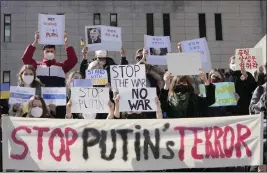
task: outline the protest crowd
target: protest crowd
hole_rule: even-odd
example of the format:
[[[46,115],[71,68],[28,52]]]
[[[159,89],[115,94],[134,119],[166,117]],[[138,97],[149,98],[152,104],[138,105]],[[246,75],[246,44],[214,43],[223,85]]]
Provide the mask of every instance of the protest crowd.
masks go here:
[[[28,45],[21,58],[23,65],[18,74],[18,86],[10,86],[10,95],[7,106],[1,108],[3,137],[14,140],[13,145],[28,146],[26,154],[37,159],[36,153],[29,141],[36,142],[26,138],[27,133],[33,135],[28,127],[17,139],[18,133],[7,135],[4,125],[11,121],[15,127],[28,122],[32,128],[31,124],[43,123],[51,128],[63,128],[63,122],[67,122],[70,127],[75,128],[77,124],[92,121],[95,129],[100,131],[93,132],[99,135],[99,144],[107,139],[107,135],[100,129],[111,130],[111,136],[113,128],[127,126],[126,118],[133,127],[136,122],[156,124],[160,121],[164,123],[184,122],[197,120],[201,124],[209,123],[213,120],[223,118],[244,116],[244,118],[260,115],[267,119],[267,97],[266,93],[267,77],[267,64],[261,60],[255,61],[254,49],[238,49],[229,60],[229,69],[211,69],[210,60],[202,62],[201,53],[188,51],[183,42],[177,43],[177,51],[170,51],[166,49],[154,49],[152,54],[147,46],[140,45],[140,49],[136,50],[135,58],[136,62],[132,64],[128,62],[123,45],[110,41],[105,48],[101,47],[91,48],[96,44],[106,43],[104,37],[98,37],[98,30],[90,28],[86,43],[82,50],[83,56],[78,58],[75,51],[69,42],[67,33],[62,33],[67,57],[62,63],[57,60],[56,46],[52,44],[41,44],[49,41],[40,41],[42,32],[36,31],[33,43]],[[260,156],[263,164],[256,165],[251,164],[239,166],[227,166],[221,161],[222,166],[209,167],[185,166],[160,169],[142,169],[145,167],[140,165],[140,170],[146,171],[183,172],[266,172],[267,158],[267,144],[261,139],[263,150]],[[120,64],[116,64],[113,57],[109,57],[109,47],[115,47],[121,54]],[[22,150],[11,148],[13,155],[2,157],[11,157],[18,162],[22,156]],[[42,45],[41,62],[34,59],[34,53],[38,44]],[[254,138],[266,138],[266,126],[262,128],[263,134],[253,134]],[[157,153],[155,145],[148,144],[156,157]],[[81,57],[81,61],[79,71],[73,70]],[[178,153],[168,150],[174,144],[166,143],[166,149],[171,153]],[[108,148],[107,153],[113,153],[120,148]],[[86,138],[79,130],[77,125],[78,138]],[[250,153],[242,149],[243,157],[249,157]],[[95,154],[88,154],[83,154],[83,158],[92,158]],[[52,133],[44,130],[34,134],[39,137],[45,132]],[[95,57],[88,57],[89,51],[95,51]],[[60,149],[60,144],[54,144],[54,151]],[[224,126],[230,125],[230,119],[220,125]],[[22,171],[34,171],[35,169],[25,167]],[[18,170],[15,165],[13,169],[6,169],[6,171]],[[41,157],[48,158],[44,152],[43,156],[38,156],[40,162]],[[90,146],[96,145],[95,141],[91,140]],[[57,123],[49,126],[53,119]],[[238,154],[238,143],[234,147]],[[80,168],[84,171],[92,171],[88,165],[88,170]],[[135,137],[135,143],[130,145],[136,146],[137,137]],[[114,141],[116,137],[112,136],[110,141]],[[121,132],[121,139],[126,134]],[[152,142],[154,142],[154,137],[151,133]],[[67,142],[72,143],[70,139],[66,139]],[[112,156],[106,156],[108,161]],[[153,168],[158,162],[153,165],[148,166]],[[226,158],[229,151],[224,153]],[[109,141],[106,145],[113,145]],[[147,35],[148,39],[155,40]],[[191,140],[194,140],[192,131]],[[236,157],[236,160],[245,158]],[[173,60],[181,58],[178,62]],[[131,150],[138,152],[137,148]],[[41,150],[46,150],[45,145]],[[2,153],[6,152],[1,147]],[[127,161],[127,156],[122,158]],[[159,62],[156,58],[162,58]],[[61,123],[58,119],[64,119]],[[75,163],[79,166],[79,160]],[[43,171],[51,171],[47,170],[39,168]],[[231,140],[227,137],[226,142]],[[181,161],[183,156],[179,155]],[[222,97],[218,98],[221,92]],[[229,98],[224,98],[226,94]],[[167,138],[175,137],[172,135]]]

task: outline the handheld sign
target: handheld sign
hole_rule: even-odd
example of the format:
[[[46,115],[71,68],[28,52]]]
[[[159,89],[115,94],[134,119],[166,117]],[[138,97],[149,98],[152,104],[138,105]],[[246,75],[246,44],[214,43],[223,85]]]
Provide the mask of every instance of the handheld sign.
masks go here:
[[[10,96],[10,84],[8,83],[0,83],[0,99],[8,99]]]
[[[66,88],[64,87],[42,87],[42,96],[44,100],[47,105],[53,104],[57,106],[65,106],[66,104]]]
[[[154,36],[144,35],[144,43],[145,47],[148,52],[147,58],[147,62],[150,64],[159,65],[165,65],[167,64],[166,57],[167,53],[171,52],[170,36]]]
[[[86,79],[88,79],[92,80],[93,85],[106,85],[108,82],[108,75],[106,70],[102,69],[95,69],[91,70],[87,70],[86,75]]]
[[[105,50],[110,51],[121,51],[122,44],[121,33],[121,29],[120,27],[116,27],[100,25],[95,25],[93,26],[85,26],[85,36],[86,44],[88,48],[88,51],[90,51]]]
[[[266,34],[255,46],[254,48],[261,48],[262,50],[262,54],[263,64],[267,63],[266,62]]]
[[[168,71],[174,75],[199,75],[199,69],[203,68],[202,67],[201,64],[200,53],[168,53],[167,55],[167,59]]]
[[[111,85],[112,88],[127,87],[131,88],[134,87],[146,87],[146,74],[145,65],[143,64],[141,65],[113,65],[110,67]]]
[[[11,86],[10,89],[10,93],[9,104],[22,104],[29,101],[30,98],[35,95],[35,90],[36,90],[35,88],[25,87],[21,87]]]
[[[181,42],[182,52],[191,53],[195,52],[199,52],[200,54],[202,66],[202,70],[203,68],[204,72],[209,73],[211,71],[212,67],[211,63],[210,54],[206,38],[200,38],[198,39],[189,40],[183,41]]]
[[[72,87],[71,90],[71,97],[72,105],[71,109],[72,113],[107,113],[109,112],[109,108],[108,104],[109,100],[109,88],[105,87]]]
[[[216,102],[212,105],[210,107],[228,106],[237,105],[237,101],[235,95],[235,87],[233,82],[224,82],[220,83],[214,83],[215,87],[216,85],[216,91],[215,89],[216,95],[215,93],[216,98]],[[199,86],[200,90],[200,93],[203,94],[204,97],[206,97],[205,85],[204,84],[200,84]]]
[[[247,166],[261,165],[263,162],[262,152],[263,154],[263,116],[259,115],[249,116],[238,116],[202,118],[154,119],[89,120],[75,119],[70,120],[66,119],[30,118],[11,117],[7,116],[2,117],[3,141],[2,139],[3,162],[3,169],[28,170],[63,171],[106,171],[126,171],[155,170],[191,168],[205,168]]]
[[[243,49],[236,49],[235,56],[236,70],[239,70],[243,68],[247,71],[252,73],[252,75],[254,71],[258,70],[258,68],[262,65],[263,65],[262,53],[262,49],[260,48],[245,48]]]
[[[92,80],[88,79],[75,79],[71,82],[73,83],[73,87],[88,87],[92,86]]]
[[[120,112],[131,111],[135,111],[140,112],[138,111],[147,112],[153,112],[157,110],[156,101],[156,96],[157,98],[156,92],[156,88],[119,88],[120,98],[120,104],[119,109],[120,107]]]
[[[65,23],[65,15],[61,15],[43,14],[39,14],[38,19],[38,23],[39,39],[38,43],[40,44],[59,45],[64,45]]]

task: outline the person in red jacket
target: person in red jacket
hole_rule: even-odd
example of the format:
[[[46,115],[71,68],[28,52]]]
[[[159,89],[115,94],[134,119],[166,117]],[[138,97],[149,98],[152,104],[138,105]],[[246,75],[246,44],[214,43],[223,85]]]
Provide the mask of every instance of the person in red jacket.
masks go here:
[[[34,42],[27,47],[22,58],[23,63],[26,65],[26,64],[34,66],[36,69],[37,76],[40,80],[45,86],[46,87],[65,87],[65,74],[67,73],[77,64],[78,60],[74,48],[68,45],[67,40],[67,35],[65,32],[65,47],[67,55],[67,59],[63,62],[57,62],[55,58],[56,58],[56,50],[55,45],[44,45],[43,47],[42,58],[43,58],[42,62],[40,62],[36,61],[33,57],[39,37],[39,32],[35,32],[35,38]]]

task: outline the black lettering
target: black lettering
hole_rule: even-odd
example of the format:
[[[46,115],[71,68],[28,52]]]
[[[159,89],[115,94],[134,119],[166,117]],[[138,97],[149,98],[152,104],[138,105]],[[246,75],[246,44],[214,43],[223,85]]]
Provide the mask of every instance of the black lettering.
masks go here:
[[[147,91],[147,89],[143,88],[140,90],[140,95],[141,99],[146,99],[148,94]],[[144,91],[145,92],[143,92],[143,91]],[[144,96],[143,94],[144,93]]]
[[[159,147],[160,139],[160,134],[159,129],[155,129],[155,146],[152,142],[150,138],[150,134],[148,130],[146,129],[145,128],[143,133],[144,139],[144,159],[146,160],[150,159],[148,157],[148,146],[149,146],[153,154],[155,159],[158,159],[160,154],[160,145]]]
[[[134,144],[135,148],[136,160],[139,161],[140,161],[141,155],[140,140],[141,137],[140,132],[136,132],[135,135],[135,140]],[[141,129],[141,126],[140,125],[136,125],[135,128],[139,130]]]
[[[79,91],[83,93],[83,95],[81,96],[78,97],[85,97],[86,95],[85,91],[81,88],[79,88]]]
[[[102,130],[101,133],[101,138],[99,143],[99,147],[101,150],[101,158],[108,161],[113,160],[115,156],[116,150],[117,152],[116,145],[116,132],[113,128],[111,131],[111,136],[113,144],[113,147],[112,147],[110,155],[107,158],[106,153],[106,145],[107,135],[107,131]]]
[[[137,110],[137,106],[139,102],[138,101],[138,100],[134,102],[136,103],[133,102],[132,104],[131,100],[128,100],[128,104],[129,104],[131,110],[135,109],[136,110]]]
[[[132,89],[132,99],[136,98],[139,99],[139,96],[138,89]]]
[[[128,159],[128,147],[127,149],[128,143],[128,133],[133,133],[133,130],[129,129],[123,129],[115,131],[119,134],[120,134],[121,138],[123,142],[123,147],[122,145],[123,153],[122,159],[125,161],[129,160]]]
[[[141,105],[143,111],[144,110],[145,110],[144,100],[139,100],[135,101],[138,102],[137,109],[138,111]]]
[[[116,70],[117,68],[117,66],[112,66],[112,71],[116,73],[116,76],[113,77],[116,78],[120,75],[119,74]]]
[[[134,72],[134,70],[132,66],[128,65],[127,67],[126,65],[126,74],[129,78],[133,76]],[[129,71],[129,67],[131,71],[130,73]]]
[[[100,134],[98,130],[94,128],[85,128],[82,134],[83,144],[83,157],[86,161],[89,157],[88,151],[88,147],[90,147],[96,145],[98,143],[99,143],[100,138]],[[90,137],[90,133],[92,137],[95,137],[92,139],[88,140]]]
[[[97,88],[92,88],[92,93],[91,93],[94,98],[96,98],[98,96],[98,92]]]
[[[166,144],[167,151],[168,151],[170,155],[169,156],[165,155],[162,156],[163,159],[173,159],[174,157],[174,153],[172,149],[171,150],[170,146],[174,146],[174,142],[172,141],[167,141]]]
[[[124,76],[124,74],[123,70],[124,66],[119,66],[119,67],[121,70],[121,78],[125,77]]]
[[[148,107],[151,111],[152,109],[149,104],[150,102],[151,101],[147,99],[143,100],[145,101],[145,110],[148,110]]]
[[[135,78],[137,73],[138,72],[140,71],[140,66],[138,65],[134,65]]]

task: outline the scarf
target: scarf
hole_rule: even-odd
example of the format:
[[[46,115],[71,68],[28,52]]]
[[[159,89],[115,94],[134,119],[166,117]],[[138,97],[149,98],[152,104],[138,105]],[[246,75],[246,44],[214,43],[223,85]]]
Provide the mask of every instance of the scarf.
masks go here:
[[[168,96],[168,101],[171,108],[172,109],[175,111],[176,111],[177,117],[185,117],[187,114],[187,110],[189,101],[189,97],[190,93],[180,94],[182,93],[174,93],[174,95],[169,97]]]

